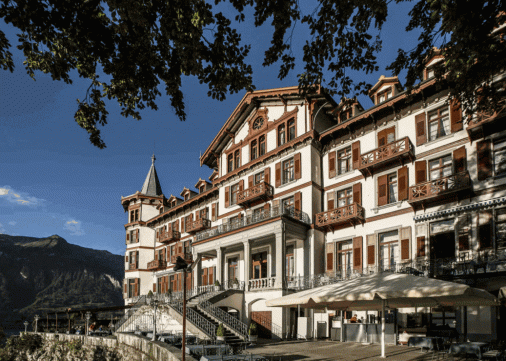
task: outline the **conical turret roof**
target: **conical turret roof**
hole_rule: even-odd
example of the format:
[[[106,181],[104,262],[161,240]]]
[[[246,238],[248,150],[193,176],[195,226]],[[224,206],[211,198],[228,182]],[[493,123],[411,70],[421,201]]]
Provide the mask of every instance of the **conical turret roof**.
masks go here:
[[[156,159],[155,155],[153,153],[152,160],[152,164],[145,180],[142,188],[141,193],[148,196],[160,196],[163,194],[154,164]]]

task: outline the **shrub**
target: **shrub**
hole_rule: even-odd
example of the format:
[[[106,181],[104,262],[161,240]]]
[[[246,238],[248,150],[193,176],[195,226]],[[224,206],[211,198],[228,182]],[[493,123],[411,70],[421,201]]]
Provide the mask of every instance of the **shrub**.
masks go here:
[[[215,286],[220,286],[220,282],[217,280],[215,280],[214,285]]]
[[[249,328],[248,334],[251,336],[256,336],[257,334],[257,324],[255,322],[251,322]]]
[[[216,334],[219,337],[224,337],[225,335],[225,331],[224,327],[222,323],[220,323],[217,329]]]

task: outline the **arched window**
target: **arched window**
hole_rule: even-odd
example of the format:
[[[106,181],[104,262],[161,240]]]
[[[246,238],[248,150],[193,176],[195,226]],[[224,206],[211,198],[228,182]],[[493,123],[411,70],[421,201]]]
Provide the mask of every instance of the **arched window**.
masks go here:
[[[251,142],[251,160],[253,160],[257,158],[258,154],[258,145],[256,140],[255,140]]]
[[[295,132],[295,119],[294,121],[293,119],[288,122],[288,141],[290,141],[294,139],[296,135]]]
[[[266,152],[265,136],[261,136],[259,139],[259,155],[261,156],[265,154]]]
[[[234,155],[235,161],[235,169],[238,169],[240,166],[240,151],[238,150],[236,150]]]
[[[285,144],[286,138],[285,139],[286,133],[286,129],[285,124],[283,124],[278,127],[278,146],[283,146],[281,145]]]
[[[229,154],[228,157],[228,172],[232,172],[233,168],[233,154]]]

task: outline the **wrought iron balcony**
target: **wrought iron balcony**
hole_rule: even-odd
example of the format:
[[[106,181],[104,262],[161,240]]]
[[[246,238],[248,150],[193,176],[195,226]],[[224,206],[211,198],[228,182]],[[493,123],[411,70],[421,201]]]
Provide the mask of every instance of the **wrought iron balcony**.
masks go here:
[[[136,270],[138,267],[136,263],[130,263],[129,266],[129,270]]]
[[[150,270],[156,270],[164,268],[166,268],[167,264],[165,260],[153,260],[147,264],[147,269]]]
[[[177,257],[181,257],[184,260],[189,263],[193,262],[193,258],[192,253],[188,252],[185,252],[181,253],[177,253],[171,256],[171,263],[175,264],[177,259]]]
[[[352,225],[364,222],[364,208],[360,205],[356,203],[352,203],[352,204],[337,208],[329,211],[316,214],[316,218],[315,220],[316,226],[323,227],[329,227],[337,225],[346,224]]]
[[[252,187],[237,193],[237,204],[242,206],[247,205],[252,202],[258,200],[262,200],[266,201],[274,194],[273,188],[271,185],[265,182],[260,182],[262,183],[257,184]]]
[[[469,173],[466,171],[437,179],[425,182],[409,187],[409,198],[408,202],[413,205],[418,203],[422,203],[426,201],[434,201],[439,200],[449,195],[454,194],[460,191],[468,189],[471,187]]]
[[[201,219],[186,224],[186,232],[189,233],[193,233],[210,228],[211,226],[211,222],[210,220],[205,218],[201,218]]]
[[[385,166],[398,160],[402,164],[405,159],[414,160],[414,148],[408,136],[403,138],[395,141],[375,149],[367,153],[361,155],[359,170],[365,175],[367,174],[371,175],[375,169]]]
[[[161,232],[159,235],[159,242],[164,243],[172,243],[176,242],[181,238],[181,234],[179,231],[172,230],[165,232]]]

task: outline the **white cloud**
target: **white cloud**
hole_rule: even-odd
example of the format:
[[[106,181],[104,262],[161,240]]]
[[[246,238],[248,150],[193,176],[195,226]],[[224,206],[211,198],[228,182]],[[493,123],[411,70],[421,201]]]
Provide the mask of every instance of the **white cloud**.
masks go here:
[[[16,191],[9,186],[5,186],[0,188],[0,200],[5,200],[11,203],[20,205],[36,207],[42,205],[45,201],[45,200],[31,196],[28,193]]]
[[[85,231],[81,229],[82,222],[73,219],[71,220],[70,220],[65,223],[63,228],[68,231],[69,231],[70,235],[76,236],[80,236],[85,235]]]
[[[2,224],[0,222],[0,234],[6,234],[6,230],[4,229]]]
[[[18,223],[15,221],[9,221],[8,224],[12,226],[14,226]]]

